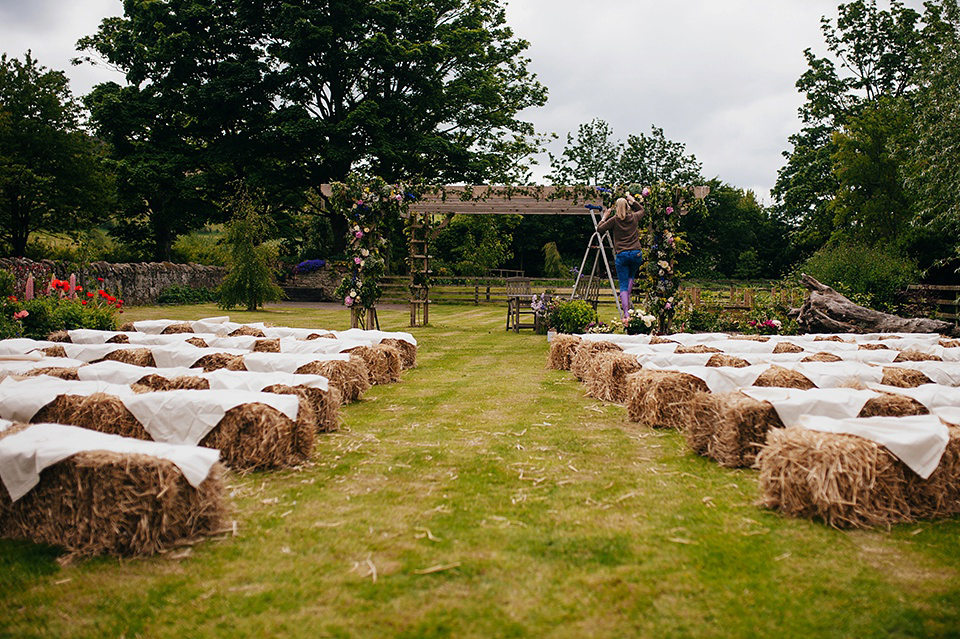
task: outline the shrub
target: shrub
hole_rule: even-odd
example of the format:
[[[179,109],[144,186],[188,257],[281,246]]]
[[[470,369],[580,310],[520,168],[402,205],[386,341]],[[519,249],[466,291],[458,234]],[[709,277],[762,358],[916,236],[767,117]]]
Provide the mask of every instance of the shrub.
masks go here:
[[[266,234],[266,224],[248,199],[241,194],[235,203],[237,207],[237,213],[228,226],[226,241],[230,250],[230,264],[227,275],[219,290],[220,298],[218,305],[224,309],[231,309],[237,306],[245,306],[247,311],[252,311],[269,301],[277,301],[283,298],[283,291],[276,283],[269,263],[276,253],[274,246],[260,242]]]
[[[884,250],[856,244],[837,244],[823,248],[801,265],[800,272],[808,274],[861,305],[887,311],[892,310],[897,303],[900,295],[908,285],[917,281],[919,274],[915,263]]]
[[[185,305],[217,302],[219,298],[217,291],[214,289],[196,288],[180,285],[172,285],[163,289],[160,293],[157,301],[159,305]]]
[[[116,326],[115,313],[121,313],[122,301],[101,290],[96,293],[77,290],[78,296],[71,299],[67,282],[53,279],[54,288],[49,292],[43,292],[34,299],[22,301],[11,295],[3,297],[0,312],[0,335],[4,338],[21,336],[36,339],[46,339],[49,334],[56,331],[84,328],[103,330],[114,330]],[[0,282],[5,278],[0,275]]]
[[[551,308],[548,318],[548,325],[561,333],[582,333],[589,324],[597,322],[598,318],[596,312],[591,305],[582,300],[569,300],[559,302]]]
[[[225,266],[228,260],[226,253],[220,244],[222,236],[219,232],[196,232],[178,237],[171,248],[171,258],[174,263],[194,263],[215,266]]]

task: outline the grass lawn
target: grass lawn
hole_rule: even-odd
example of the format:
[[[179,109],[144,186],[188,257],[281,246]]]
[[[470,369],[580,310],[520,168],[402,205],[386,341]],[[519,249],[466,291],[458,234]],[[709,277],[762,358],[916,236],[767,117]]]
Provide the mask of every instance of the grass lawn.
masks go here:
[[[320,437],[312,461],[302,469],[230,477],[238,534],[197,544],[189,553],[139,560],[94,559],[60,567],[57,550],[8,540],[0,542],[0,637],[168,637],[401,638],[772,637],[959,637],[960,629],[960,520],[925,522],[878,531],[843,532],[758,509],[756,471],[724,469],[689,452],[680,436],[627,422],[625,408],[589,399],[569,372],[547,371],[545,337],[504,332],[504,308],[436,305],[428,328],[407,329],[408,311],[379,311],[383,330],[410,330],[420,342],[419,364],[397,384],[371,389],[362,401],[344,408],[342,432]],[[232,320],[339,329],[348,328],[348,312],[283,308],[257,313],[231,312]],[[122,319],[189,318],[224,314],[212,306],[128,309]]]

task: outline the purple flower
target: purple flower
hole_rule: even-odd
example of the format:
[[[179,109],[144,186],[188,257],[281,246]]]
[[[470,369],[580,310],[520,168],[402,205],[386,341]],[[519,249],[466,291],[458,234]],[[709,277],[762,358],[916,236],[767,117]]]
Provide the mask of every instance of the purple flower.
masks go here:
[[[362,261],[360,257],[355,257],[355,259],[354,260],[356,265],[360,265]]]
[[[357,239],[361,239],[363,236],[364,235],[362,231],[357,231],[356,233],[355,231],[355,236]]]
[[[644,197],[648,197],[650,194],[650,189],[646,187],[645,186],[642,190],[641,195]]]

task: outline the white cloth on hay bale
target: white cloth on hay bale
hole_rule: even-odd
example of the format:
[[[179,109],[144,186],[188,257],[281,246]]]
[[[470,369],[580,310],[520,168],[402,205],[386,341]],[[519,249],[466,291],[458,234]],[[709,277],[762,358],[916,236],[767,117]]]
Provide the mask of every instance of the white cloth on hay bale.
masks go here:
[[[905,388],[889,386],[878,384],[867,384],[868,388],[880,392],[887,392],[906,396],[915,400],[928,409],[951,407],[960,407],[960,388],[935,384],[923,384],[914,388]]]
[[[143,367],[123,362],[108,360],[99,362],[90,364],[78,368],[77,374],[81,381],[99,381],[122,385],[128,385],[136,382],[148,375],[154,374],[168,379],[185,376],[197,376],[200,370],[183,367],[163,368]]]
[[[314,362],[329,361],[350,361],[350,354],[295,354],[254,352],[244,355],[243,362],[248,371],[259,372],[284,372],[295,373],[300,367]]]
[[[922,478],[927,479],[937,467],[949,440],[948,428],[937,416],[929,415],[898,417],[879,417],[836,419],[812,415],[805,415],[800,418],[798,427],[829,433],[854,435],[873,441],[883,446]]]
[[[868,390],[841,389],[837,388],[804,390],[772,387],[752,387],[739,390],[742,394],[758,401],[768,402],[773,406],[785,427],[796,427],[804,415],[814,415],[837,419],[853,418],[860,414],[867,402],[871,399],[878,397],[880,393]]]
[[[246,371],[232,371],[224,369],[199,374],[197,376],[209,381],[211,390],[225,389],[238,390],[260,391],[264,388],[274,385],[298,386],[318,389],[324,391],[329,391],[329,380],[325,377],[320,375],[298,374],[280,371],[265,373]]]
[[[12,500],[17,501],[38,484],[41,470],[81,452],[94,451],[106,451],[127,454],[141,454],[168,460],[177,466],[191,485],[197,487],[208,477],[211,467],[219,460],[219,450],[194,446],[169,444],[122,437],[76,427],[56,424],[35,424],[18,433],[0,439],[0,476]]]

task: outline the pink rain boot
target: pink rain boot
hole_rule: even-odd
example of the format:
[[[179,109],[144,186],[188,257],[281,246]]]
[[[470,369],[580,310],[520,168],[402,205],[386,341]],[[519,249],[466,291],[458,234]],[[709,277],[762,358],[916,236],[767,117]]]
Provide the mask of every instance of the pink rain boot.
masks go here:
[[[626,291],[621,291],[619,294],[623,316],[623,321],[625,325],[629,320],[630,297],[630,293]]]

